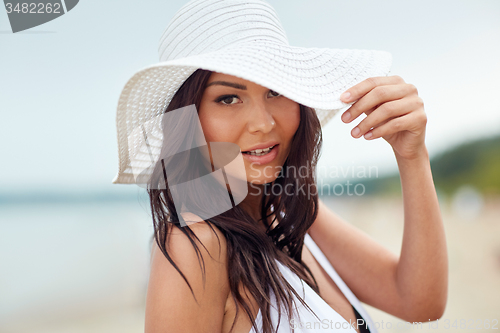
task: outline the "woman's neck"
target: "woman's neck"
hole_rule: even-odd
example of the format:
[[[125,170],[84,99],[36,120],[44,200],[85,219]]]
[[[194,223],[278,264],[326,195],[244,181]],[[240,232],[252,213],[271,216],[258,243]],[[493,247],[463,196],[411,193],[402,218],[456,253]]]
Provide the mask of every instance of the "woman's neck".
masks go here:
[[[262,198],[264,191],[264,185],[258,184],[249,184],[248,189],[248,193],[246,197],[240,204],[241,208],[243,208],[254,220],[259,222],[259,224],[262,228],[267,229],[267,227],[262,221],[258,221],[261,219],[262,202]],[[268,219],[267,224],[270,224],[274,217],[273,213]],[[272,229],[276,223],[276,221],[271,228]]]
[[[239,204],[254,220],[258,220],[260,218],[260,214],[262,207],[262,198],[264,185],[248,183],[248,193],[244,200]]]

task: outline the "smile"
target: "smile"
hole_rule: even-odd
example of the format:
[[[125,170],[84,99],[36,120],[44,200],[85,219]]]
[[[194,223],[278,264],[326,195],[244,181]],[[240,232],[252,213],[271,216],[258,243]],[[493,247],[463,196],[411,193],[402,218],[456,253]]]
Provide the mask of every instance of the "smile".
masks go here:
[[[276,145],[263,149],[258,149],[244,152],[242,153],[247,154],[257,156],[263,156],[268,154]]]
[[[242,154],[245,160],[253,164],[262,165],[268,164],[274,160],[278,155],[279,150],[281,145],[277,144],[276,145],[263,149],[257,149],[250,151],[246,151]]]

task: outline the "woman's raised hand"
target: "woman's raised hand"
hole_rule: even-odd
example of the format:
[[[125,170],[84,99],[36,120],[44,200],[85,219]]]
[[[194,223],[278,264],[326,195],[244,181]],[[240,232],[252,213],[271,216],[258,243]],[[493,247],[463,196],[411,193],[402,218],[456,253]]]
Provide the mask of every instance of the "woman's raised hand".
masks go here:
[[[347,111],[343,113],[341,119],[348,124],[363,113],[367,115],[350,133],[355,139],[363,136],[368,140],[382,137],[391,145],[395,153],[406,159],[413,159],[425,150],[425,132],[427,117],[424,108],[423,100],[419,96],[415,86],[407,83],[398,76],[376,77],[369,78],[352,87],[341,95],[341,100],[345,103],[356,101]]]

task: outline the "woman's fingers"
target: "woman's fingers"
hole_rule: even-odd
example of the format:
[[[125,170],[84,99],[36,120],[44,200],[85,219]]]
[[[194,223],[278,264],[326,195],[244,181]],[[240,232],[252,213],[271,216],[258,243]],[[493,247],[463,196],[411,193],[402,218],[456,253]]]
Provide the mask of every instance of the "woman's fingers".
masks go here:
[[[408,84],[395,84],[393,85],[385,85],[377,86],[363,96],[344,113],[341,118],[345,123],[349,123],[363,113],[369,114],[366,112],[384,103],[400,99],[406,96],[413,95],[418,95],[415,86]]]
[[[416,96],[412,97],[404,98],[387,102],[379,106],[358,124],[351,132],[352,136],[356,138],[361,137],[371,129],[377,127],[393,118],[402,116],[420,108],[423,107],[423,102],[420,97]]]
[[[353,104],[340,118],[346,123],[350,123],[363,113],[367,114],[350,133],[355,138],[363,137],[370,140],[382,137],[391,145],[395,153],[405,158],[413,158],[425,145],[424,139],[427,120],[422,101],[415,86],[408,84],[398,76],[390,77],[374,77],[366,80],[349,89],[341,97],[341,101]]]
[[[427,121],[427,117],[423,109],[421,111],[411,112],[402,116],[393,118],[389,120],[383,124],[376,127],[366,133],[365,136],[366,139],[370,140],[382,137],[393,134],[398,132],[407,130],[411,131],[417,128],[424,128]]]
[[[401,77],[397,76],[389,76],[385,77],[372,77],[365,80],[350,88],[344,92],[341,96],[341,101],[345,103],[349,103],[355,101],[359,99],[373,89],[378,86],[387,85],[393,85],[405,83]]]
[[[414,130],[415,134],[421,127],[425,128],[426,117],[423,106],[423,101],[418,95],[418,91],[414,85],[405,83],[403,79],[398,76],[392,76],[388,77],[376,77],[370,78],[350,88],[342,95],[341,100],[347,103],[354,102],[352,106],[343,114],[341,118],[345,123],[349,123],[360,116],[364,112],[367,116],[350,132],[354,138],[358,138],[364,135],[368,139],[373,139],[406,130]],[[421,120],[425,120],[422,125]]]

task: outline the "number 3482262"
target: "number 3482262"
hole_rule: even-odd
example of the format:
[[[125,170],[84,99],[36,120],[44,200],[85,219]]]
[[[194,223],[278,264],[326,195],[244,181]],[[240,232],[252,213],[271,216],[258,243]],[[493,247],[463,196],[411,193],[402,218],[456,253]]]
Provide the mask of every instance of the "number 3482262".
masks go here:
[[[8,14],[12,13],[12,12],[28,14],[27,13],[35,14],[38,13],[44,13],[51,14],[49,13],[61,14],[61,4],[56,2],[57,3],[18,3],[14,5],[11,3],[6,3],[5,6]]]
[[[475,320],[473,319],[459,319],[461,320],[455,319],[453,322],[449,319],[445,319],[442,321],[444,329],[469,329],[473,330],[484,329],[488,330],[489,329],[498,330],[498,319],[494,319],[490,320],[488,319],[484,320],[480,319]]]

